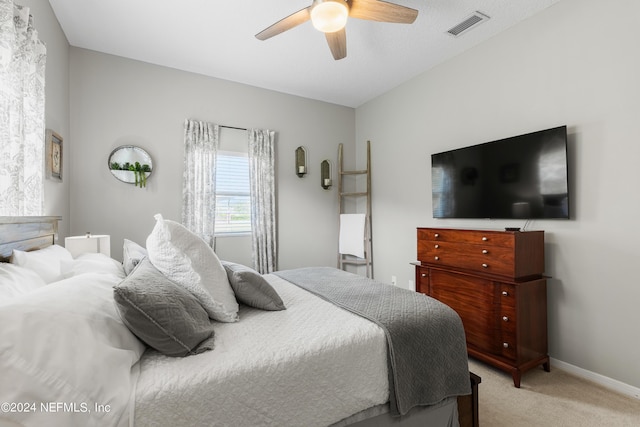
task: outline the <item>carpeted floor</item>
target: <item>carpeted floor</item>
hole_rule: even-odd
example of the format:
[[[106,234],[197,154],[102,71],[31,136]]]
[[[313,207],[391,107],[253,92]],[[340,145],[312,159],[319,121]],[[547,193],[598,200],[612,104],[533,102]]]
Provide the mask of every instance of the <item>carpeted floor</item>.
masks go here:
[[[640,400],[620,394],[551,366],[551,372],[547,373],[542,368],[531,370],[523,375],[520,389],[514,388],[511,375],[471,359],[470,370],[481,377],[479,388],[479,419],[481,427],[571,427],[575,426],[586,427],[597,427],[640,426]]]

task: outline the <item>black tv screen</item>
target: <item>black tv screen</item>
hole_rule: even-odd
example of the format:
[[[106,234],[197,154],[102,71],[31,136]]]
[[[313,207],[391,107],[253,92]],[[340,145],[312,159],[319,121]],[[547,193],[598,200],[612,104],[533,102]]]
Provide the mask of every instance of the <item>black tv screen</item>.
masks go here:
[[[480,218],[503,219],[569,219],[569,200],[567,158],[567,126],[554,128],[444,152],[432,155],[432,198],[434,218]]]

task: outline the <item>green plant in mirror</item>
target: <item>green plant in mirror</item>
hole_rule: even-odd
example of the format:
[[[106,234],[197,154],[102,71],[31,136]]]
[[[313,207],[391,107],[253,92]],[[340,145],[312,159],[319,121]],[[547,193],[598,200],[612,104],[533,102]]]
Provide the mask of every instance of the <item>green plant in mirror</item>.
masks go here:
[[[128,162],[123,163],[122,165],[117,162],[111,162],[110,165],[110,169],[114,170],[118,170],[129,171],[134,173],[135,183],[134,181],[135,186],[139,186],[141,188],[146,187],[147,177],[147,173],[151,173],[151,167],[147,164],[140,164],[139,162],[135,162],[135,165]]]
[[[140,187],[141,188],[146,187],[146,175],[145,171],[143,167],[139,162],[135,162],[135,165],[130,165],[129,170],[133,170],[135,177],[135,185]],[[143,165],[147,166],[148,169],[148,165]]]

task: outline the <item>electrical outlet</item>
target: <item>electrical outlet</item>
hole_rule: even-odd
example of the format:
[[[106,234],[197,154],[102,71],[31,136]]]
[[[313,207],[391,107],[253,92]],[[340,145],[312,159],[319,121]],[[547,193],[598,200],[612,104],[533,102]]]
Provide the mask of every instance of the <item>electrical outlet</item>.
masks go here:
[[[398,285],[397,284],[397,280],[396,276],[391,276],[391,284],[394,286]]]

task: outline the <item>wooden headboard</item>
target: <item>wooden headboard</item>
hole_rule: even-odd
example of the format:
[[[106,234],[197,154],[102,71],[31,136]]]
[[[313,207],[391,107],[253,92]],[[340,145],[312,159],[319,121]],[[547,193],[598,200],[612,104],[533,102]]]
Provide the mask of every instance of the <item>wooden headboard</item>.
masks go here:
[[[34,216],[16,217],[0,216],[0,262],[8,262],[13,249],[28,251],[43,248],[54,244],[57,239],[58,227],[58,222],[62,218],[58,216]]]

